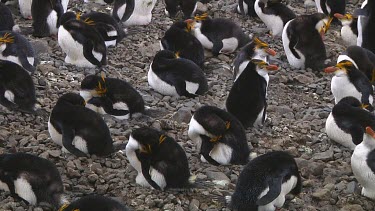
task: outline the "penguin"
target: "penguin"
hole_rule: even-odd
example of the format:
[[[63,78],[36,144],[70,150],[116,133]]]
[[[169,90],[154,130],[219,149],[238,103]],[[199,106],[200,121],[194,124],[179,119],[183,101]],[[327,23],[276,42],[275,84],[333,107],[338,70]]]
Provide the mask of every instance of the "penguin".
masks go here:
[[[31,13],[32,1],[34,0],[18,0],[20,11],[21,14],[24,19],[26,19],[31,20],[32,18],[32,11]]]
[[[329,17],[333,19],[330,19],[334,22],[338,22],[338,20],[335,16],[334,18],[334,14],[338,13],[341,14],[345,14],[346,10],[346,0],[315,0],[316,5],[318,13],[323,13]]]
[[[104,75],[101,77],[97,75],[88,75],[81,83],[81,87],[80,94],[85,100],[87,102],[86,107],[102,108],[98,110],[104,112],[101,114],[109,114],[113,116],[118,119],[122,120],[130,118],[136,113],[143,113],[145,108],[143,99],[141,95],[127,82],[123,80],[114,78],[104,78]]]
[[[33,113],[36,109],[36,101],[35,88],[34,83],[31,77],[27,72],[27,71],[20,66],[10,61],[0,60],[0,104],[10,109],[18,110],[24,112],[29,113]]]
[[[357,17],[352,16],[351,14],[347,14],[343,15],[338,13],[335,13],[334,16],[335,17],[340,21],[342,25],[341,32],[341,36],[343,40],[345,45],[348,46],[356,45],[357,43],[358,36],[357,21]]]
[[[95,210],[108,211],[129,211],[129,209],[124,205],[116,200],[113,199],[108,197],[97,195],[88,195],[74,201],[72,203],[63,205],[59,210],[60,211],[91,211]]]
[[[247,164],[239,175],[235,190],[232,196],[226,196],[226,199],[231,209],[239,211],[274,211],[279,209],[285,204],[285,196],[290,193],[297,196],[301,191],[302,187],[302,180],[296,162],[292,156],[285,152],[279,151],[275,151],[259,156],[252,160]]]
[[[244,128],[237,118],[223,110],[213,106],[203,106],[194,113],[189,124],[188,134],[189,138],[197,144],[197,149],[201,155],[202,162],[208,162],[214,165],[227,165],[231,164],[236,165],[241,165],[245,164],[249,161],[250,149],[248,145]]]
[[[51,113],[48,123],[48,130],[53,142],[63,147],[63,151],[67,151],[79,157],[85,157],[89,154],[94,154],[100,156],[107,156],[114,152],[114,149],[111,136],[108,127],[100,115],[85,107],[85,101],[80,95],[72,93],[68,93],[61,96],[58,100]]]
[[[275,65],[270,65],[266,62],[262,60],[256,59],[252,59],[249,63],[245,69],[235,82],[232,87],[227,98],[226,103],[226,107],[227,111],[236,117],[242,124],[246,128],[254,126],[259,126],[263,124],[266,118],[266,114],[267,102],[266,98],[267,96],[267,89],[269,80],[268,71],[277,70],[279,68]]]
[[[197,38],[190,33],[187,23],[183,21],[177,21],[166,31],[160,43],[161,50],[168,50],[172,51],[176,53],[181,57],[192,61],[202,68],[204,63],[204,49],[202,45]]]
[[[28,73],[33,74],[36,68],[36,64],[35,53],[33,48],[27,39],[20,34],[10,31],[0,31],[0,60],[7,60],[15,63],[23,67]]]
[[[12,31],[19,32],[21,31],[18,25],[15,25],[11,10],[7,7],[4,3],[0,2],[0,31]]]
[[[64,196],[64,186],[59,171],[53,163],[46,159],[31,154],[23,153],[16,153],[12,154],[0,154],[0,190],[9,191],[14,198],[22,200],[28,204],[35,205],[45,203],[57,210],[62,204],[66,203],[66,200]]]
[[[213,55],[217,56],[221,53],[232,53],[238,48],[242,47],[251,41],[250,37],[245,34],[242,30],[240,26],[228,19],[218,18],[212,19],[207,16],[207,14],[200,16],[196,16],[193,21],[192,19],[186,20],[188,27],[192,29],[191,31],[194,36],[200,41],[204,48],[212,50]]]
[[[375,35],[375,2],[370,0],[371,1],[366,1],[361,5],[364,6],[361,10],[356,10],[360,12],[359,13],[361,22],[358,22],[358,31],[361,31],[361,39],[357,39],[357,45],[360,44],[359,46],[363,47],[375,53],[375,43],[374,39]]]
[[[110,4],[114,2],[114,0],[84,0],[85,3],[96,3],[102,5]]]
[[[61,2],[63,9],[64,13],[68,12],[67,11],[68,6],[69,2],[69,0],[61,0]]]
[[[151,22],[152,16],[152,11],[157,1],[158,0],[115,0],[112,15],[117,21],[122,22],[125,26],[138,25],[147,25]]]
[[[241,14],[245,16],[245,15],[249,15],[251,17],[257,17],[257,15],[254,9],[255,0],[238,0],[238,4],[236,8],[237,13]]]
[[[233,63],[234,82],[236,80],[247,66],[251,59],[258,58],[266,61],[266,57],[271,56],[275,56],[277,52],[270,48],[268,44],[256,37],[254,37],[252,41],[243,47],[239,53],[237,55]]]
[[[93,21],[88,20],[86,21],[76,20],[76,15],[72,12],[66,12],[60,19],[60,25],[58,31],[58,43],[61,48],[66,54],[65,62],[71,64],[81,67],[94,67],[96,66],[101,67],[107,63],[107,49],[104,40],[101,36],[92,25],[95,24]]]
[[[281,3],[281,0],[256,0],[254,6],[255,11],[258,16],[265,24],[270,31],[269,34],[274,37],[278,37],[282,35],[283,28],[287,22],[295,18],[296,16],[294,12],[288,7],[285,4]]]
[[[354,15],[356,15],[358,17],[357,26],[358,31],[357,46],[362,46],[363,40],[363,30],[368,21],[367,12],[360,12],[365,14],[358,14],[358,10],[355,10]],[[364,0],[361,6],[361,10],[368,10],[368,5],[367,7],[368,1],[369,0]]]
[[[191,98],[204,94],[208,89],[208,85],[207,80],[201,68],[191,61],[183,58],[180,58],[172,52],[167,50],[162,50],[156,54],[148,72],[148,82],[151,87],[156,91],[164,95],[177,96],[185,96]]]
[[[57,28],[59,19],[64,12],[62,5],[61,0],[33,0],[32,3],[31,9],[33,20],[32,26],[34,30],[33,32],[33,36],[38,37],[44,37],[57,35],[58,30]]]
[[[188,19],[194,16],[195,12],[197,8],[197,0],[165,0],[165,7],[166,7],[165,11],[166,15],[170,17],[170,18],[174,18],[176,15],[178,11],[178,7],[181,8],[182,11],[184,15],[184,19]]]
[[[358,70],[352,62],[347,60],[343,60],[338,63],[334,66],[325,68],[325,73],[335,73],[331,81],[331,91],[334,96],[336,105],[341,99],[345,97],[350,96],[354,97],[363,103],[363,104],[368,105],[368,109],[372,111],[374,110],[373,106],[373,97],[374,93],[373,88],[369,80],[365,75],[365,74]]]
[[[150,187],[157,190],[164,190],[172,188],[182,188],[189,187],[190,183],[189,181],[190,175],[188,160],[184,150],[175,140],[162,132],[148,127],[142,127],[133,131],[130,136],[125,151],[130,164],[134,167],[138,174],[136,178],[136,183],[145,187]]]
[[[310,68],[317,71],[323,68],[326,57],[326,51],[324,43],[322,38],[327,31],[329,27],[329,21],[324,14],[320,13],[316,13],[311,15],[303,15],[299,16],[294,19],[289,21],[285,26],[283,30],[282,36],[282,40],[285,53],[288,61],[290,65],[297,69]]]

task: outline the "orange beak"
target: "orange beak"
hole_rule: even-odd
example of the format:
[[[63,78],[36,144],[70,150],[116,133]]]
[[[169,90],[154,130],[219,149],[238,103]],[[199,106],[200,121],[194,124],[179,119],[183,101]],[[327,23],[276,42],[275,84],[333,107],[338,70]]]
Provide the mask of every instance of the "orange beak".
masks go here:
[[[345,16],[339,13],[335,13],[334,16],[335,17],[339,19],[341,19],[345,18]]]
[[[372,128],[368,126],[367,128],[366,126],[366,133],[370,135],[371,137],[375,138],[375,132]]]
[[[272,56],[275,56],[276,55],[276,51],[272,50],[274,49],[267,48],[266,50],[266,54],[267,53]]]
[[[327,73],[332,73],[336,71],[337,69],[338,71],[338,68],[333,66],[332,67],[328,67],[324,69],[324,72]]]
[[[272,70],[275,71],[279,69],[277,65],[269,65],[265,68],[268,70]]]

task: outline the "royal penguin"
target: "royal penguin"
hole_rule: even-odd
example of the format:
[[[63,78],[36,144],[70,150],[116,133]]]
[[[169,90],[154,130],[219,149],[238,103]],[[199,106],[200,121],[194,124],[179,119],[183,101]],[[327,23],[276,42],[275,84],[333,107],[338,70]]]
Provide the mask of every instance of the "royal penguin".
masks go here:
[[[375,2],[371,0],[367,0],[363,2],[361,9],[357,10],[356,13],[359,17],[358,26],[359,37],[358,35],[357,45],[365,48],[368,49],[374,53],[375,53],[375,43],[374,39],[375,35]]]
[[[334,22],[338,22],[337,19],[338,18],[333,15],[337,13],[341,14],[345,14],[346,10],[346,0],[315,0],[316,5],[318,13],[323,13],[329,17],[330,17],[330,20]]]
[[[64,186],[59,172],[55,165],[50,161],[32,154],[20,153],[16,153],[12,154],[0,154],[0,190],[9,191],[13,197],[22,200],[31,205],[44,204],[56,211],[62,204],[66,203],[66,200],[64,196]]]
[[[356,15],[358,18],[357,25],[358,35],[357,42],[357,46],[362,46],[363,40],[363,29],[364,29],[366,24],[367,24],[368,19],[367,15],[368,15],[365,11],[369,9],[369,6],[367,6],[368,2],[368,0],[364,0],[362,4],[360,9],[364,11],[360,11],[361,14],[358,14],[358,11],[360,10],[355,10],[354,15]]]
[[[107,49],[104,40],[100,34],[92,25],[94,24],[92,21],[88,20],[86,22],[81,20],[76,20],[76,15],[72,12],[66,12],[60,19],[60,25],[58,31],[58,42],[60,47],[66,54],[65,62],[71,64],[81,67],[94,67],[96,66],[101,67],[107,63]]]
[[[245,128],[263,125],[266,118],[267,99],[267,89],[269,81],[268,71],[277,70],[279,68],[275,65],[271,65],[264,61],[259,59],[252,59],[233,85],[230,91],[226,101],[226,107],[227,111],[233,115],[242,123]]]
[[[326,58],[326,51],[325,46],[323,40],[324,35],[327,31],[329,27],[329,21],[324,14],[320,13],[316,13],[311,15],[303,15],[299,16],[294,19],[289,21],[285,26],[283,30],[282,36],[282,40],[285,53],[288,61],[290,65],[297,69],[310,68],[314,70],[319,71],[324,67],[324,62]]]
[[[188,135],[193,142],[197,144],[197,149],[201,157],[202,162],[208,162],[214,165],[227,165],[232,164],[236,165],[240,164],[244,165],[249,161],[250,149],[248,145],[244,128],[237,118],[225,111],[216,107],[210,106],[203,106],[195,112],[189,124]]]
[[[31,9],[33,20],[32,25],[34,30],[33,32],[33,36],[38,37],[42,37],[53,36],[57,35],[58,29],[58,22],[60,17],[64,14],[64,10],[61,3],[61,0],[33,0]]]
[[[238,0],[238,4],[236,8],[237,13],[244,15],[249,15],[251,17],[257,17],[257,15],[254,8],[255,0]]]
[[[156,91],[164,95],[177,96],[195,97],[204,94],[208,89],[208,85],[207,80],[203,72],[200,67],[193,62],[184,58],[180,58],[171,51],[166,50],[162,50],[156,54],[148,72],[148,82],[151,87]]]
[[[34,50],[28,40],[20,34],[10,31],[0,31],[0,59],[10,61],[15,63],[23,67],[30,74],[34,73],[36,66],[36,62]]]
[[[127,82],[123,80],[114,78],[105,78],[103,74],[102,76],[96,75],[90,75],[85,77],[81,83],[81,87],[80,94],[85,100],[87,102],[86,107],[87,107],[102,114],[107,114],[111,115],[120,120],[127,119],[131,118],[134,114],[139,113],[143,113],[145,108],[143,99],[141,95]]]
[[[147,25],[151,22],[152,16],[152,11],[157,1],[158,0],[115,0],[115,1],[112,13],[113,17],[118,21],[123,23],[125,26],[138,25]]]
[[[85,157],[89,154],[94,154],[100,156],[107,156],[114,152],[114,149],[111,136],[108,127],[100,115],[93,111],[85,107],[85,101],[80,95],[72,93],[68,93],[61,96],[58,100],[51,113],[48,123],[48,130],[53,142],[63,147],[63,151],[67,151],[79,157]]]
[[[254,6],[255,11],[258,16],[265,24],[270,31],[269,34],[274,37],[278,37],[282,35],[283,28],[287,22],[295,18],[296,16],[292,10],[287,6],[285,4],[281,3],[281,0],[256,0]]]
[[[32,2],[34,0],[18,0],[20,11],[21,14],[24,19],[26,19],[31,20],[32,18],[32,10],[31,12]]]
[[[285,152],[279,151],[275,151],[259,156],[252,160],[247,164],[239,175],[235,190],[232,196],[226,196],[226,199],[231,209],[238,211],[272,211],[279,210],[284,204],[286,199],[286,195],[290,193],[297,196],[301,191],[302,187],[302,180],[296,162],[292,156]]]
[[[114,2],[114,0],[84,0],[85,3],[96,3],[102,5],[110,4]]]
[[[27,71],[17,64],[9,61],[0,60],[0,104],[10,109],[14,109],[29,113],[33,113],[36,109],[36,101],[35,88],[34,83],[31,77],[27,72]]]
[[[344,15],[337,13],[335,13],[334,16],[335,17],[340,21],[342,25],[341,32],[341,36],[343,40],[345,45],[348,46],[356,45],[357,43],[358,35],[357,22],[358,18],[350,14],[346,14]]]
[[[369,110],[373,112],[373,97],[374,93],[372,84],[363,72],[359,71],[351,61],[343,60],[339,62],[334,66],[328,67],[323,70],[327,73],[332,73],[336,74],[332,77],[331,84],[331,91],[335,99],[336,105],[342,98],[350,96],[354,97],[359,100],[362,104],[367,105]]]
[[[66,204],[61,207],[59,211],[92,211],[96,210],[107,211],[129,211],[129,209],[124,205],[118,201],[108,197],[97,195],[88,195],[74,201],[69,204]]]
[[[237,55],[233,63],[234,82],[237,79],[243,71],[251,60],[251,59],[258,58],[264,60],[269,56],[275,56],[277,52],[270,48],[268,44],[256,37],[254,37],[252,42],[251,42],[244,46],[241,50]]]
[[[197,8],[197,0],[165,0],[165,8],[166,6],[165,12],[169,17],[174,18],[176,15],[178,11],[178,9],[179,7],[182,11],[184,15],[184,19],[188,19],[195,15],[194,14]]]
[[[191,28],[188,28],[188,24],[183,21],[177,21],[166,31],[160,43],[161,50],[169,50],[178,53],[179,57],[187,59],[192,61],[198,65],[198,66],[203,67],[204,59],[204,49],[202,45],[197,38],[190,33]]]
[[[21,31],[18,25],[15,25],[11,10],[7,7],[4,3],[0,2],[0,31],[12,31],[19,32]]]
[[[142,186],[160,190],[164,190],[172,188],[182,188],[189,187],[190,181],[189,183],[190,173],[187,157],[182,147],[172,138],[160,131],[147,127],[143,127],[135,130],[131,133],[130,137],[125,149],[126,155],[130,163],[138,173],[136,179],[136,183]]]
[[[220,18],[216,18],[212,19],[207,16],[207,14],[200,16],[195,16],[194,20],[190,19],[185,21],[188,23],[188,27],[192,29],[191,33],[200,41],[204,48],[212,50],[213,55],[217,56],[221,53],[232,53],[238,48],[242,47],[251,41],[250,37],[244,33],[239,25],[232,21],[228,19]]]

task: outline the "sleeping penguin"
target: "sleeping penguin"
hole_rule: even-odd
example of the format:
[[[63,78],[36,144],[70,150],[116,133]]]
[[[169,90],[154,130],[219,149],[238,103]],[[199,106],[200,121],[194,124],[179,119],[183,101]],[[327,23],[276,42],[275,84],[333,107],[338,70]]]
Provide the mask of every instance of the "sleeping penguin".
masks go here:
[[[0,31],[0,60],[7,60],[15,63],[21,66],[31,74],[34,73],[36,65],[35,53],[31,45],[27,39],[20,34],[10,31]]]
[[[334,96],[336,105],[342,98],[349,96],[355,97],[357,99],[363,104],[368,106],[368,111],[373,111],[373,97],[374,93],[373,88],[369,80],[365,75],[365,74],[360,71],[355,67],[353,63],[347,60],[343,60],[338,63],[334,66],[325,68],[325,73],[335,73],[331,81],[331,91]]]
[[[274,37],[279,36],[281,36],[283,29],[283,28],[287,22],[295,18],[296,16],[293,11],[279,0],[256,0],[254,6],[255,11],[258,16],[265,24],[270,31],[269,34]]]
[[[236,8],[236,11],[240,14],[245,15],[249,15],[251,17],[257,17],[257,15],[254,9],[255,0],[238,0],[238,4]]]
[[[58,170],[54,164],[48,160],[31,154],[21,153],[17,153],[13,154],[0,154],[0,190],[9,191],[14,198],[22,200],[28,204],[34,205],[42,203],[47,203],[53,210],[57,210],[62,204],[66,203],[64,196],[64,187]]]
[[[72,12],[66,12],[60,19],[60,24],[58,32],[58,41],[59,45],[66,54],[65,62],[71,64],[81,67],[94,67],[96,66],[101,67],[107,63],[106,57],[107,53],[107,49],[104,40],[101,36],[92,25],[96,23],[90,20],[76,20],[76,15]]]
[[[205,15],[195,17],[194,20],[185,20],[188,24],[188,28],[190,28],[193,35],[200,41],[204,48],[212,50],[213,55],[217,56],[221,53],[230,53],[234,52],[238,48],[240,48],[245,45],[251,41],[250,37],[245,34],[242,30],[240,26],[228,19],[218,18],[212,19],[207,16],[207,14],[203,14]]]
[[[234,116],[223,110],[212,106],[203,106],[196,111],[189,124],[188,137],[197,144],[197,149],[201,155],[201,160],[204,162],[208,162],[214,165],[227,165],[232,164],[236,165],[241,164],[246,164],[249,160],[250,149],[247,142],[245,131],[242,125]]]
[[[342,25],[341,32],[341,36],[346,46],[350,46],[358,44],[357,43],[358,34],[357,23],[357,17],[352,16],[351,14],[346,14],[344,15],[337,13],[333,15],[340,21]]]
[[[158,0],[115,0],[114,7],[112,12],[112,16],[118,21],[123,23],[125,26],[138,25],[147,25],[151,22],[152,16],[152,11],[157,1]]]
[[[33,0],[31,10],[33,19],[33,23],[32,25],[34,30],[33,32],[33,36],[38,37],[45,37],[53,35],[57,35],[58,29],[57,30],[59,18],[63,15],[64,11],[63,6],[62,8],[61,0]]]
[[[246,67],[251,60],[251,59],[258,58],[264,60],[268,56],[274,56],[277,54],[276,53],[273,49],[269,48],[269,45],[263,41],[256,37],[254,37],[253,41],[243,47],[236,57],[233,64],[234,80],[235,81],[240,75]]]
[[[151,87],[156,91],[164,95],[177,96],[184,96],[192,98],[205,93],[208,89],[208,85],[207,80],[201,68],[191,61],[183,58],[180,58],[171,51],[166,50],[162,50],[156,54],[148,72],[148,82]]]
[[[187,157],[182,147],[172,138],[164,134],[164,133],[148,127],[142,127],[133,131],[126,146],[126,155],[131,165],[135,168],[138,173],[136,179],[136,183],[142,186],[160,190],[165,190],[171,188],[184,188],[189,186],[189,182],[190,172]]]
[[[111,198],[103,196],[97,195],[89,195],[81,198],[72,202],[73,203],[63,205],[59,210],[60,211],[92,211],[96,210],[101,211],[128,211],[129,209],[121,203]]]
[[[261,211],[274,211],[279,209],[285,204],[285,196],[290,193],[297,196],[301,191],[302,185],[302,180],[296,162],[292,156],[285,152],[279,151],[275,151],[260,156],[252,160],[247,164],[239,175],[235,190],[232,196],[227,196],[226,198],[231,209],[241,211]]]
[[[60,97],[57,102],[51,113],[48,124],[48,129],[53,142],[63,147],[63,151],[67,151],[79,157],[84,157],[88,154],[94,154],[100,156],[107,156],[114,152],[114,149],[111,136],[108,127],[100,115],[85,107],[85,101],[80,95],[72,93],[67,93]]]
[[[166,7],[165,12],[170,18],[174,18],[176,15],[178,11],[178,9],[179,7],[182,11],[184,15],[184,19],[188,19],[195,15],[194,14],[197,8],[197,0],[165,0],[165,5]]]
[[[266,62],[262,60],[256,59],[252,59],[249,63],[245,69],[235,82],[232,87],[228,96],[226,103],[226,107],[227,111],[233,115],[242,123],[245,128],[263,125],[266,118],[266,114],[267,102],[266,98],[267,96],[267,89],[269,80],[268,71],[274,70],[278,70],[278,67],[275,65],[270,65]]]
[[[179,57],[187,59],[192,61],[198,65],[198,66],[203,67],[204,59],[204,50],[202,45],[196,37],[191,34],[189,30],[191,30],[186,22],[182,21],[177,21],[165,32],[164,36],[161,40],[161,50],[169,50],[178,53]]]
[[[31,113],[35,111],[36,100],[35,91],[35,87],[32,79],[25,69],[18,65],[12,62],[8,61],[0,60],[0,104],[10,109],[20,110],[24,112]]]
[[[104,75],[101,77],[97,75],[88,75],[81,83],[81,87],[80,94],[85,100],[87,102],[86,107],[87,107],[102,114],[108,114],[113,116],[118,119],[122,120],[131,118],[135,113],[144,113],[144,101],[142,97],[130,84],[123,80],[114,78],[104,78]]]
[[[20,12],[23,18],[26,19],[31,20],[32,18],[32,11],[31,13],[32,1],[34,0],[18,0],[19,4]]]
[[[1,1],[0,3],[0,31],[11,31],[20,32],[20,29],[18,25],[15,25],[11,10],[4,4]]]
[[[302,69],[307,68],[311,68],[317,71],[323,68],[326,57],[326,52],[324,43],[322,38],[327,31],[329,27],[329,21],[324,14],[320,13],[316,13],[311,15],[303,15],[299,16],[294,19],[289,21],[285,26],[283,30],[282,37],[283,44],[285,53],[287,57],[289,64],[295,68]]]
[[[338,17],[334,18],[334,14],[338,13],[341,14],[345,14],[346,8],[346,0],[315,0],[316,5],[318,13],[323,13],[329,17],[333,19],[330,19],[335,22],[337,22],[337,18]]]

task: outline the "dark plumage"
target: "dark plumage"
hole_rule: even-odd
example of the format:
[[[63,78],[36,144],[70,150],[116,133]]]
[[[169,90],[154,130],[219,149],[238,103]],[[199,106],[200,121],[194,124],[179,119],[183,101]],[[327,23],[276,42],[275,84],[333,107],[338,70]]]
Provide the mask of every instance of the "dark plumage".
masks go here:
[[[187,19],[193,16],[196,9],[197,0],[165,0],[166,10],[168,13],[169,17],[175,17],[178,11],[178,9],[179,7],[182,11],[184,15],[184,18]]]
[[[19,29],[18,25],[15,25],[13,17],[11,11],[4,3],[0,2],[0,31],[19,31]]]
[[[33,0],[32,3],[31,9],[33,20],[33,24],[32,24],[34,31],[32,36],[39,37],[44,37],[57,34],[57,29],[60,17],[64,14],[64,10],[60,0]]]
[[[104,211],[128,211],[129,209],[125,206],[123,205],[119,202],[111,198],[98,195],[88,195],[90,196],[85,196],[65,206],[64,207],[63,211],[93,211],[97,210]]]

